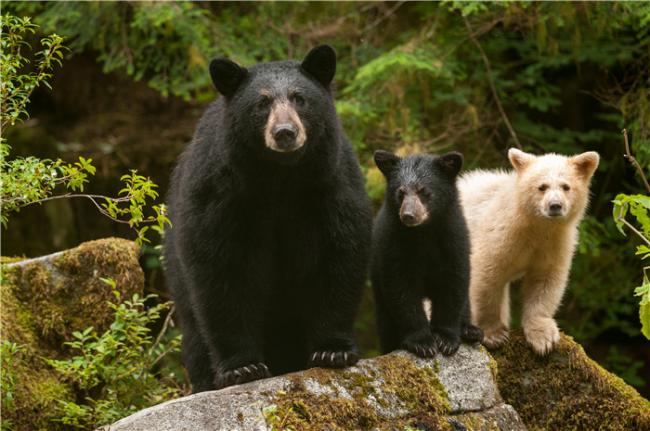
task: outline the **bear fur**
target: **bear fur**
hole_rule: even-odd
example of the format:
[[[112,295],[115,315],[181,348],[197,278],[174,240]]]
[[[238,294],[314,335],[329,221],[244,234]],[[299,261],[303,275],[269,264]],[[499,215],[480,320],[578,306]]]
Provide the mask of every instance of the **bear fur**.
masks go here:
[[[553,317],[562,299],[568,278],[573,254],[578,238],[578,227],[588,204],[590,181],[599,163],[599,155],[593,151],[570,157],[550,153],[537,157],[514,148],[509,150],[508,156],[514,170],[510,172],[477,170],[463,175],[459,182],[461,200],[468,224],[472,244],[470,297],[473,322],[484,330],[484,344],[490,348],[495,348],[507,341],[510,322],[509,283],[520,279],[522,283],[523,309],[522,324],[527,341],[538,354],[549,353],[559,340],[559,330]]]
[[[446,355],[453,354],[459,347],[462,338],[468,341],[480,341],[482,337],[480,330],[470,324],[468,294],[470,269],[468,232],[458,198],[456,179],[462,165],[462,155],[454,152],[440,156],[418,155],[402,158],[384,151],[376,151],[375,162],[387,180],[385,199],[374,224],[371,277],[375,298],[376,314],[381,350],[385,353],[398,349],[405,349],[422,357],[432,357],[437,350]],[[429,322],[423,304],[423,300],[430,300],[431,313]]]
[[[358,357],[353,337],[353,325],[366,275],[370,251],[372,213],[357,159],[340,126],[329,85],[335,73],[336,57],[331,46],[315,47],[302,62],[290,61],[272,62],[245,68],[227,59],[212,60],[210,74],[222,97],[211,104],[199,122],[193,138],[173,172],[168,200],[172,227],[165,236],[165,261],[167,282],[175,301],[183,332],[183,358],[195,393],[314,366],[342,367],[356,363]]]

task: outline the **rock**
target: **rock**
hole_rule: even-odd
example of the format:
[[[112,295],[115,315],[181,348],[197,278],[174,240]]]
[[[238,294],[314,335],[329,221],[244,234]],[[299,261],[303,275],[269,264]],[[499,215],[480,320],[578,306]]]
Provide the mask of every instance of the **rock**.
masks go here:
[[[513,408],[503,403],[496,387],[493,362],[483,348],[463,345],[457,354],[447,357],[438,356],[432,360],[424,360],[402,352],[360,361],[357,366],[342,370],[313,369],[209,392],[205,392],[170,401],[141,411],[108,426],[102,427],[102,431],[121,431],[168,430],[181,431],[290,429],[295,430],[403,430],[409,428],[428,430],[481,430],[485,429],[524,430],[524,426]]]
[[[58,400],[72,398],[70,385],[57,379],[56,374],[41,358],[45,357],[60,359],[68,357],[63,341],[72,339],[71,332],[80,331],[92,326],[98,333],[106,330],[112,321],[112,311],[107,302],[117,302],[110,287],[99,278],[111,278],[116,281],[116,288],[121,294],[120,298],[131,298],[134,293],[143,293],[144,277],[138,261],[139,249],[133,242],[115,238],[86,242],[73,249],[33,259],[29,259],[2,265],[2,279],[0,285],[2,300],[1,328],[3,349],[2,372],[3,392],[11,391],[12,395],[10,402],[3,396],[2,417],[3,425],[11,423],[11,430],[50,430],[58,427],[52,423],[49,415],[58,410]],[[11,354],[6,350],[11,343],[19,346],[19,350]]]
[[[511,339],[502,349],[492,352],[498,364],[498,384],[505,401],[514,407],[530,430],[650,430],[650,402],[640,396],[636,390],[623,382],[620,378],[606,371],[586,355],[582,347],[569,336],[562,335],[559,345],[555,351],[544,357],[536,356],[527,345],[521,331],[513,333]]]

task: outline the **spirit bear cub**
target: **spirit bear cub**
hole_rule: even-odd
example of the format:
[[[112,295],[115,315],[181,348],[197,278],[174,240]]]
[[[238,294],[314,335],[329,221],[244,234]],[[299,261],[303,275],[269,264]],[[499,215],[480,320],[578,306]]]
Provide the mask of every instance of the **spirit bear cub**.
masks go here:
[[[561,301],[567,282],[572,258],[578,237],[578,226],[584,214],[588,201],[590,181],[599,163],[599,155],[593,151],[570,157],[554,154],[535,156],[513,148],[507,154],[515,171],[511,172],[477,170],[464,175],[459,182],[462,204],[469,228],[472,245],[470,299],[473,322],[485,331],[484,345],[493,349],[507,341],[510,316],[509,283],[521,279],[523,304],[522,325],[527,340],[537,354],[545,354],[551,351],[559,340],[559,330],[553,317]]]
[[[449,153],[441,156],[419,155],[402,158],[384,151],[376,151],[375,162],[387,180],[386,198],[375,222],[371,275],[374,290],[381,349],[384,353],[402,348],[423,357],[433,356],[437,350],[446,355],[453,354],[459,347],[461,338],[467,341],[481,341],[482,331],[469,324],[469,246],[468,233],[458,198],[456,179],[462,165],[462,156],[458,153]],[[431,300],[431,321],[427,320],[423,304],[424,299]]]

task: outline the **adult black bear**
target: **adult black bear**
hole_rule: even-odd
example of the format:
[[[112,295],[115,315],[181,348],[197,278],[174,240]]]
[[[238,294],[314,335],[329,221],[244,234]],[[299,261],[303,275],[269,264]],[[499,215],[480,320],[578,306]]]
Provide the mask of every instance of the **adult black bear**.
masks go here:
[[[337,118],[330,87],[336,68],[335,51],[327,45],[314,48],[301,63],[294,61],[271,62],[244,68],[227,59],[214,59],[209,68],[214,85],[223,96],[211,104],[197,126],[194,138],[180,159],[172,177],[168,205],[173,226],[165,237],[165,261],[168,284],[173,294],[183,331],[183,356],[195,393],[313,366],[344,367],[358,361],[352,331],[369,261],[372,213],[357,160]]]
[[[437,350],[446,355],[453,354],[459,347],[461,339],[473,342],[482,340],[482,330],[470,324],[468,295],[470,271],[469,252],[469,236],[458,198],[456,179],[462,165],[462,155],[454,152],[440,156],[420,155],[401,158],[386,151],[376,151],[375,162],[387,180],[385,200],[375,222],[371,275],[375,298],[381,348],[384,353],[403,348],[423,357],[432,357]],[[431,299],[431,320],[427,319],[423,306],[423,299]]]

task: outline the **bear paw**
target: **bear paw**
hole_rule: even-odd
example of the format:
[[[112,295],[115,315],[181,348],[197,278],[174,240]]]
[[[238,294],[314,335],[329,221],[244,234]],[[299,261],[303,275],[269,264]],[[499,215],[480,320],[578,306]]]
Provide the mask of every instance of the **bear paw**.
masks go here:
[[[482,330],[478,327],[470,324],[466,324],[462,326],[461,333],[461,339],[468,343],[480,343],[483,339],[484,335]]]
[[[550,318],[539,318],[532,322],[523,325],[524,333],[526,339],[533,349],[538,355],[545,355],[551,352],[560,339],[559,330],[555,321]]]
[[[402,345],[404,349],[420,357],[425,358],[431,358],[435,356],[436,351],[435,344],[435,340],[428,331],[425,335],[420,334],[412,335],[406,338]]]
[[[504,326],[496,326],[484,330],[484,335],[482,343],[485,346],[489,349],[495,349],[501,346],[507,342],[509,338],[509,333],[508,329]]]
[[[229,386],[241,384],[255,380],[271,377],[271,374],[268,368],[265,364],[260,362],[256,364],[251,364],[241,367],[221,372],[217,374],[214,384],[216,389],[220,389]]]
[[[446,356],[449,356],[455,353],[459,349],[460,345],[460,337],[456,336],[451,336],[442,333],[434,332],[433,337],[435,341],[436,346],[439,352]]]
[[[340,368],[351,366],[357,363],[359,359],[358,354],[352,351],[315,351],[310,355],[309,364],[310,367]]]

